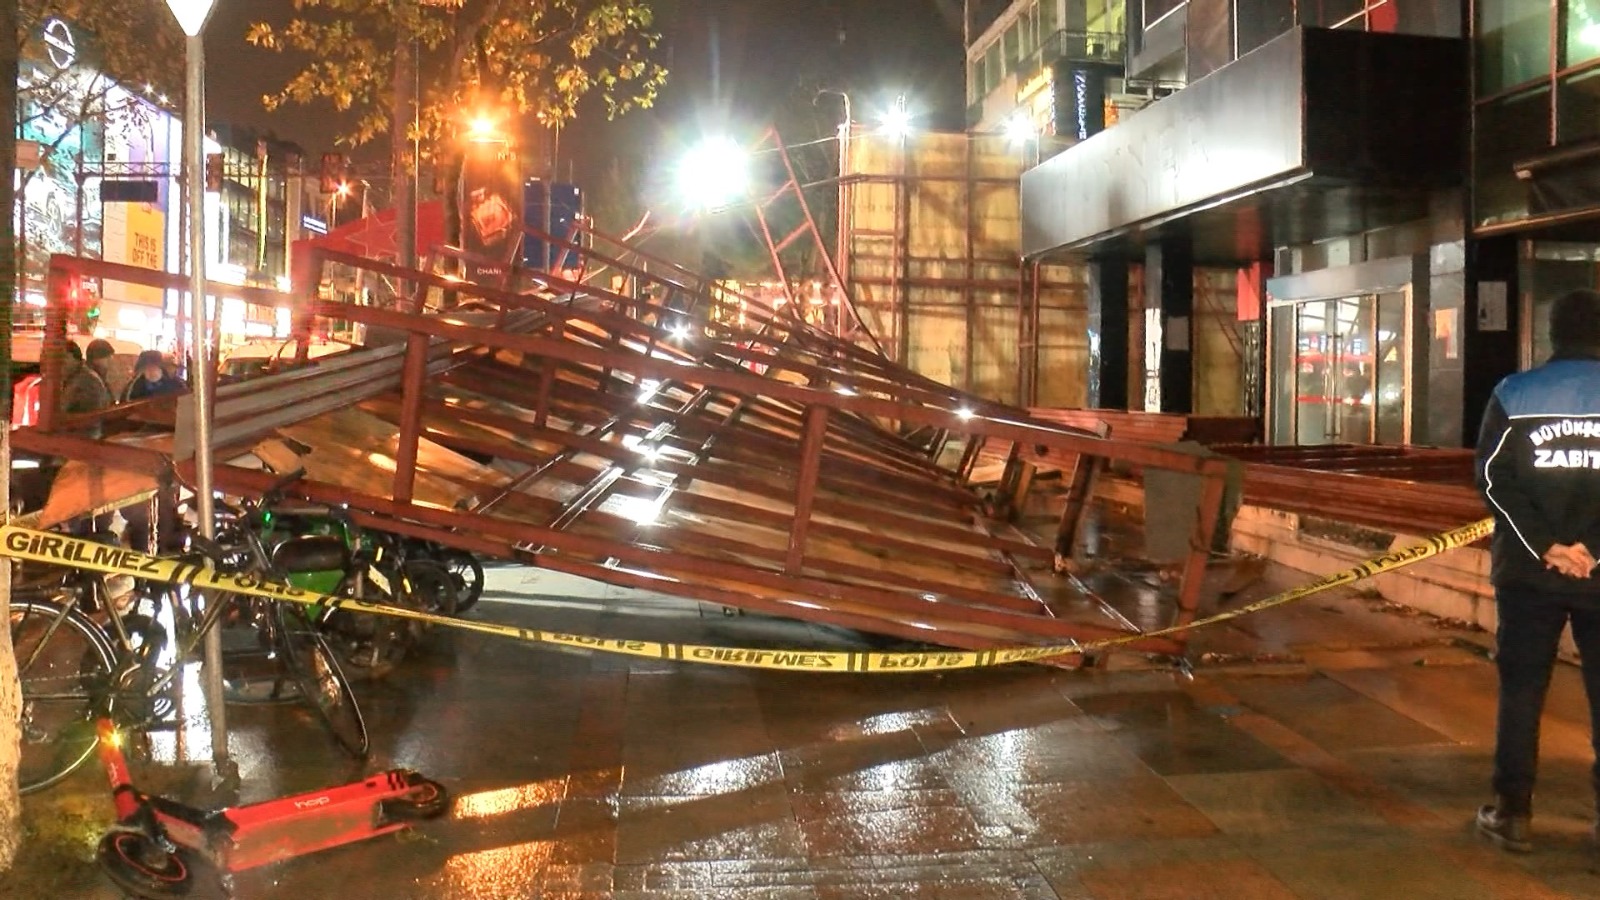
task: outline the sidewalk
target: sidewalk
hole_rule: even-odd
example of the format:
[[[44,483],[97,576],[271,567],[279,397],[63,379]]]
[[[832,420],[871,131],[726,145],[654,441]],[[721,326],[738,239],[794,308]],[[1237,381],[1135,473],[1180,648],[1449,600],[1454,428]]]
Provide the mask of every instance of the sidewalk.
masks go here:
[[[1033,667],[932,675],[805,675],[722,669],[558,651],[463,633],[432,635],[434,649],[387,683],[362,693],[375,750],[369,769],[409,765],[443,782],[457,797],[451,815],[404,835],[351,846],[239,877],[235,895],[245,898],[495,898],[994,898],[1128,900],[1223,898],[1600,898],[1589,837],[1588,725],[1577,670],[1558,670],[1547,719],[1534,855],[1512,858],[1475,841],[1465,822],[1486,795],[1496,678],[1479,633],[1461,632],[1344,592],[1224,625],[1203,644],[1217,659],[1265,653],[1272,662],[1201,668],[1193,683],[1147,667],[1077,674]],[[643,615],[618,618],[622,593],[538,570],[491,569],[490,593],[473,615],[594,634],[744,645],[856,644],[816,626],[724,615],[717,609],[656,597]],[[311,721],[294,708],[230,708],[247,801],[357,778]],[[92,823],[57,827],[60,815],[106,815],[110,807],[96,772],[26,804],[31,825],[79,840],[32,845],[0,897],[116,897],[92,866]],[[1274,570],[1237,603],[1291,584],[1292,574]],[[509,594],[548,593],[537,605]]]

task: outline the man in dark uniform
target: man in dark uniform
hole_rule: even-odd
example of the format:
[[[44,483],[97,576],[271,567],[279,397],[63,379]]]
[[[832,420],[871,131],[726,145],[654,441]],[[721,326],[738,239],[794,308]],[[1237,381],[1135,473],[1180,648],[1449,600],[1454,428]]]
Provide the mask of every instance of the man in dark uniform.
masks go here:
[[[1540,720],[1563,629],[1569,624],[1583,662],[1583,676],[1593,722],[1600,722],[1600,578],[1595,578],[1595,552],[1600,550],[1600,292],[1576,291],[1557,298],[1550,312],[1553,359],[1536,369],[1508,377],[1498,385],[1486,411],[1477,449],[1477,482],[1497,520],[1491,553],[1498,620],[1496,663],[1500,680],[1493,786],[1496,801],[1479,809],[1475,825],[1479,833],[1507,850],[1527,852],[1538,757]],[[1600,797],[1600,766],[1592,774]]]

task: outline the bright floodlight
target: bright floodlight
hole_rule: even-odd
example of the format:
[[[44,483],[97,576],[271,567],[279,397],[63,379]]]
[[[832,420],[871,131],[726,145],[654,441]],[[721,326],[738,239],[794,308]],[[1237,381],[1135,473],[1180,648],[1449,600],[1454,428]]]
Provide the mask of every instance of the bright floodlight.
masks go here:
[[[955,411],[957,415],[963,421],[972,419],[976,415],[974,411],[967,407],[962,407]]]
[[[884,133],[892,137],[902,139],[909,136],[912,130],[912,116],[909,110],[901,105],[896,105],[885,112],[882,122],[882,129]]]
[[[214,4],[214,0],[167,0],[168,5],[186,35],[193,37],[198,36],[204,27]]]
[[[679,340],[685,340],[689,338],[691,334],[691,329],[686,323],[676,323],[670,330],[671,336]]]
[[[468,131],[468,140],[475,143],[488,143],[497,141],[500,137],[496,120],[487,114],[479,114],[470,121]]]
[[[682,199],[692,206],[709,210],[721,209],[740,199],[746,194],[749,184],[749,159],[743,148],[731,138],[715,137],[706,139],[690,149],[680,164],[677,175],[677,187]]]
[[[1004,132],[1008,140],[1015,144],[1020,144],[1034,139],[1037,135],[1032,121],[1023,113],[1019,111],[1006,121],[1004,128]]]

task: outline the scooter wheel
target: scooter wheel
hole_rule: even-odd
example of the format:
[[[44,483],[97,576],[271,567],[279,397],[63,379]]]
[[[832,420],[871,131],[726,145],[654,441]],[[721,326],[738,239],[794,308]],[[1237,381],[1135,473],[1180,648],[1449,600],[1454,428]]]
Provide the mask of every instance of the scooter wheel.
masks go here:
[[[97,861],[110,880],[129,894],[151,900],[188,896],[194,883],[194,869],[183,850],[168,851],[157,846],[146,835],[136,832],[119,831],[106,834],[98,844]]]
[[[451,803],[447,790],[436,781],[412,774],[409,779],[411,790],[406,796],[383,801],[383,811],[388,817],[398,820],[419,820],[436,818],[444,813]]]

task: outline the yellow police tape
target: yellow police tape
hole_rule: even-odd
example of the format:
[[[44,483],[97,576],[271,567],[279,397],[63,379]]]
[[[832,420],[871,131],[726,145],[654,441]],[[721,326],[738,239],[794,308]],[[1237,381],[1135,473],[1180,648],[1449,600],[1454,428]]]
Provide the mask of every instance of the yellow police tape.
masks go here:
[[[872,672],[940,671],[998,666],[1101,650],[1151,638],[1167,636],[1241,617],[1409,565],[1491,535],[1494,520],[1486,519],[1427,538],[1423,543],[1368,560],[1362,564],[1272,596],[1189,624],[1097,641],[1044,646],[1024,646],[977,651],[873,652],[742,648],[601,638],[453,618],[409,609],[305,591],[285,583],[249,574],[222,574],[207,566],[177,559],[159,558],[117,547],[12,525],[0,526],[1,553],[16,558],[266,599],[401,617],[435,625],[541,643],[642,657],[737,667],[797,671]]]

